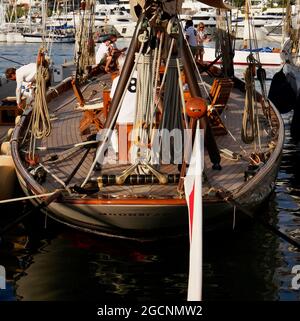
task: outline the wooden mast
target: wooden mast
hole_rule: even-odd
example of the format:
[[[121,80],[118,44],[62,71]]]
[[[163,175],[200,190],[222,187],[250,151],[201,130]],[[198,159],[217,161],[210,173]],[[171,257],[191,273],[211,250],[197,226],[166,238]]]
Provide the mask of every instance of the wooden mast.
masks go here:
[[[194,69],[192,62],[193,57],[192,57],[189,49],[185,40],[183,38],[182,45],[182,60],[187,81],[192,97],[202,97],[201,92],[199,87],[197,78],[195,74]],[[218,147],[216,143],[215,138],[208,120],[207,116],[201,118],[200,122],[202,127],[205,131],[205,140],[207,145],[207,149],[210,157],[211,162],[213,163],[215,167],[219,169],[219,165],[221,159]],[[179,36],[183,37],[182,30]]]

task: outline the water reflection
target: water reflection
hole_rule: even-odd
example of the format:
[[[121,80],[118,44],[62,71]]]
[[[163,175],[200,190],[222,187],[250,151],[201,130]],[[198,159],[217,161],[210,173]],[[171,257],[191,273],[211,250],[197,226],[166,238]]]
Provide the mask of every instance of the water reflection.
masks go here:
[[[161,251],[151,245],[140,245],[112,240],[102,239],[68,230],[55,226],[59,231],[57,235],[47,241],[47,245],[40,248],[38,253],[33,254],[33,263],[27,268],[23,277],[16,280],[16,291],[18,299],[33,300],[97,300],[101,301],[138,300],[143,301],[169,298],[174,300],[180,299],[181,292],[185,298],[186,282],[187,255],[181,252],[188,244],[184,241],[176,246],[176,253],[181,256],[180,261],[174,251],[174,244],[164,246]]]
[[[186,239],[167,241],[163,243],[149,244],[139,244],[115,240],[101,239],[79,233],[51,224],[47,230],[39,229],[40,234],[38,238],[36,232],[29,236],[25,246],[14,251],[8,251],[4,262],[10,267],[15,293],[14,298],[20,300],[84,300],[111,301],[133,301],[140,302],[162,300],[186,300],[187,273],[188,267],[188,243]],[[213,235],[205,235],[204,274],[204,298],[208,300],[232,300],[241,299],[246,300],[253,299],[262,300],[275,298],[277,289],[273,282],[274,271],[281,257],[276,254],[278,246],[278,240],[256,226],[251,224],[245,229]],[[7,244],[16,240],[13,236],[11,240],[6,240]]]
[[[277,218],[277,225],[283,231],[300,242],[300,204],[299,199],[300,193],[300,169],[299,165],[300,161],[300,152],[298,146],[294,145],[290,135],[289,126],[291,117],[291,113],[284,116],[286,128],[286,135],[283,158],[279,173],[275,193],[276,191],[275,207],[278,213]],[[300,252],[290,245],[285,242],[281,241],[279,245],[279,249],[281,257],[281,263],[277,268],[275,272],[274,278],[279,285],[278,294],[278,299],[283,300],[300,300],[300,291],[294,290],[291,287],[291,281],[294,275],[291,272],[294,265],[300,265]]]

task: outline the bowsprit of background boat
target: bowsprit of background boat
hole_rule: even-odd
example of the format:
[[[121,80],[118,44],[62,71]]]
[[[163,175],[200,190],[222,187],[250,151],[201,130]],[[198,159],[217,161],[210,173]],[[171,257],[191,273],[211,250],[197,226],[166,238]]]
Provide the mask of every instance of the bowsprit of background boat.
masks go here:
[[[40,103],[36,100],[32,112],[30,109],[23,115],[14,132],[11,144],[12,152],[19,181],[26,195],[36,195],[55,192],[44,201],[49,215],[55,219],[73,227],[94,233],[126,237],[152,238],[187,232],[187,205],[184,197],[183,182],[190,153],[184,154],[184,146],[181,139],[169,144],[171,158],[166,163],[163,157],[165,134],[171,130],[183,134],[185,129],[194,130],[196,121],[199,117],[205,136],[203,195],[204,209],[204,224],[206,228],[215,228],[233,219],[236,204],[249,210],[254,210],[267,198],[272,191],[280,162],[284,136],[283,122],[278,112],[265,96],[262,76],[262,95],[257,93],[254,80],[255,70],[263,74],[260,64],[251,58],[245,74],[246,85],[231,76],[232,64],[226,55],[229,43],[223,49],[223,76],[218,79],[201,76],[197,69],[176,13],[182,3],[160,1],[154,4],[146,1],[145,10],[135,1],[135,11],[140,17],[116,88],[110,100],[111,75],[95,76],[95,70],[85,66],[90,48],[78,43],[82,54],[78,58],[75,79],[68,78],[47,93],[49,115],[41,111]],[[38,118],[31,118],[39,110],[48,120],[45,127],[39,127],[38,133],[34,124],[42,124]],[[106,142],[114,141],[116,154],[105,153]],[[223,1],[206,1],[210,3],[221,9],[219,13],[225,19]],[[95,158],[95,144],[90,135],[97,132],[101,133]],[[131,110],[132,120],[122,124],[125,110]],[[133,128],[136,135],[130,140],[129,131]],[[33,204],[39,204],[44,200],[37,197]],[[182,162],[176,160],[175,151],[180,155]],[[129,99],[125,99],[128,92],[134,95]],[[111,128],[117,135],[113,141]],[[132,147],[127,154],[126,145]],[[89,10],[89,2],[84,10]]]

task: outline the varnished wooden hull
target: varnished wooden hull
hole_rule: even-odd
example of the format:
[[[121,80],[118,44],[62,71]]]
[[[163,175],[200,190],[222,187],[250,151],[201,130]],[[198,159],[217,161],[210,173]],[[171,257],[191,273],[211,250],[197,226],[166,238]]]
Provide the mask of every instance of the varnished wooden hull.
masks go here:
[[[188,216],[186,203],[184,199],[181,200],[165,199],[159,203],[159,199],[152,202],[137,199],[122,201],[119,200],[105,201],[86,198],[82,199],[76,198],[65,198],[60,201],[55,201],[48,206],[45,212],[53,218],[72,227],[92,233],[129,238],[139,237],[149,239],[156,238],[160,230],[164,231],[166,237],[174,235],[174,231],[178,234],[186,234],[188,231]],[[265,172],[258,173],[255,178],[256,182],[251,182],[247,188],[236,197],[235,201],[237,202],[248,211],[255,211],[268,197],[273,189],[281,158],[281,153],[270,167]],[[211,199],[204,199],[204,210],[203,217],[205,230],[213,230],[217,228],[229,226],[234,219],[234,205],[216,197]],[[30,195],[39,194],[45,192],[37,186],[30,187],[17,169],[19,181],[25,194]],[[39,202],[33,201],[36,206]]]

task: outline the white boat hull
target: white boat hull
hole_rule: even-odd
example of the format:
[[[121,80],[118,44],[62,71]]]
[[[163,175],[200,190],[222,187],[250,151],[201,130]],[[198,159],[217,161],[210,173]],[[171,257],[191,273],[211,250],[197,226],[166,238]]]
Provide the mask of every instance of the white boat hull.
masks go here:
[[[118,24],[114,25],[114,27],[120,36],[124,37],[125,38],[131,38],[133,36],[136,24],[137,23],[127,23],[125,24]]]
[[[259,52],[259,59],[261,64],[265,66],[280,66],[281,62],[280,53],[274,52],[268,53],[270,52]],[[247,51],[235,50],[234,63],[234,65],[247,65],[247,58],[251,52]],[[215,48],[204,47],[204,55],[203,59],[204,61],[209,63],[213,62],[216,58],[215,52]],[[256,59],[256,55],[254,52],[254,56]],[[220,60],[219,62],[216,63],[220,63]]]
[[[46,38],[46,40],[49,39],[55,43],[74,43],[75,41],[75,37],[72,36],[68,37],[58,36],[54,35],[56,36],[51,36]],[[23,34],[24,38],[26,43],[42,43],[43,41],[42,35],[38,34],[39,35],[29,34]]]
[[[6,33],[0,33],[0,42],[6,42],[7,40],[7,38]]]

